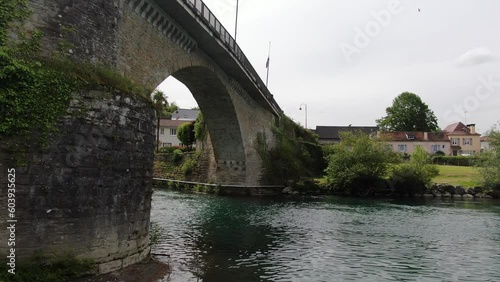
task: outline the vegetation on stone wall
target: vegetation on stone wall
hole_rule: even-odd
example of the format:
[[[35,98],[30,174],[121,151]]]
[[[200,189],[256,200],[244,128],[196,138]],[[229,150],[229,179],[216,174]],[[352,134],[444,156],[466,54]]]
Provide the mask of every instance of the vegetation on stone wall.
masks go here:
[[[297,180],[303,177],[310,177],[320,175],[324,168],[324,162],[321,148],[319,145],[317,136],[309,130],[298,125],[287,116],[283,116],[282,118],[276,121],[273,130],[276,143],[271,145],[265,133],[259,132],[256,138],[256,149],[260,156],[263,163],[264,172],[261,181],[268,183],[284,184],[287,180]]]
[[[195,139],[200,141],[204,141],[206,139],[207,135],[207,131],[206,124],[203,117],[203,113],[202,115],[201,111],[195,121],[194,126],[194,131]]]
[[[6,45],[8,36],[8,30],[13,27],[14,23],[20,23],[29,16],[30,12],[27,6],[28,0],[2,0],[0,3],[0,46]]]
[[[40,51],[43,34],[36,30],[27,35],[21,32],[22,28],[18,27],[19,35],[15,42],[8,38],[9,29],[14,28],[14,24],[20,25],[29,14],[26,1],[18,0],[0,1],[0,113],[0,132],[2,148],[16,155],[21,155],[27,148],[24,144],[38,145],[42,146],[46,144],[49,134],[54,131],[54,126],[59,119],[65,115],[72,94],[79,90],[92,89],[107,89],[111,91],[115,89],[130,94],[137,94],[149,101],[148,90],[131,82],[115,72],[105,67],[82,62],[74,62],[69,58],[56,55],[52,57],[42,57]]]
[[[155,156],[154,167],[154,171],[153,173],[154,177],[171,179],[182,180],[192,180],[192,176],[196,178],[196,174],[198,173],[197,168],[199,166],[203,153],[202,151],[194,152],[184,152],[179,149],[175,149],[174,151],[166,153],[160,153]]]
[[[0,265],[0,281],[27,282],[67,281],[72,281],[77,278],[89,274],[94,269],[95,264],[92,260],[84,259],[78,259],[73,253],[65,253],[53,256],[48,256],[37,253],[34,256],[27,260],[27,263],[16,263],[16,272],[14,275],[8,272],[8,265],[4,264]]]

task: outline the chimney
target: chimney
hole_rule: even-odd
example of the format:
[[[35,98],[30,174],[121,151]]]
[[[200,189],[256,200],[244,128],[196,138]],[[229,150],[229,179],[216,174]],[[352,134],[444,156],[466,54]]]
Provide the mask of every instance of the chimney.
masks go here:
[[[469,129],[469,133],[471,134],[475,134],[476,133],[475,130],[475,124],[468,124],[467,127]]]
[[[424,132],[424,140],[428,140],[428,132]]]

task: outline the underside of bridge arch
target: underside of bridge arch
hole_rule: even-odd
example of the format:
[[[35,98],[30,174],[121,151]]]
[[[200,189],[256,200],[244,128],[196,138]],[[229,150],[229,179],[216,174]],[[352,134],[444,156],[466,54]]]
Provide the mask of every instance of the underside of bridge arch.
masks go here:
[[[205,67],[195,66],[185,68],[175,72],[172,76],[184,84],[189,89],[199,106],[204,118],[213,148],[215,161],[221,164],[232,164],[233,170],[231,179],[224,179],[222,166],[217,168],[217,181],[237,183],[235,182],[245,182],[237,175],[245,174],[244,169],[246,159],[244,143],[236,109],[228,90],[216,73]]]

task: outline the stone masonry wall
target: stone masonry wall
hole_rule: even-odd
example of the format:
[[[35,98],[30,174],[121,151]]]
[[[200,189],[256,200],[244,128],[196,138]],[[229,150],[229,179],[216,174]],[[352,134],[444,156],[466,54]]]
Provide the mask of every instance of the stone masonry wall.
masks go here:
[[[229,74],[224,72],[216,63],[201,50],[185,31],[169,18],[168,11],[160,11],[154,1],[117,0],[113,1],[90,0],[86,1],[64,0],[30,0],[30,5],[34,12],[27,24],[27,29],[40,28],[45,34],[44,50],[51,52],[59,52],[76,59],[102,63],[110,66],[133,81],[154,88],[171,75],[186,85],[191,91],[206,119],[213,145],[214,159],[210,166],[210,178],[220,183],[244,185],[260,185],[261,165],[260,158],[256,152],[254,144],[258,132],[265,132],[269,139],[273,138],[271,131],[274,115],[255,101]]]
[[[94,259],[98,264],[98,272],[103,273],[118,269],[141,260],[149,254],[149,224],[151,204],[152,169],[154,146],[154,126],[155,114],[151,104],[144,99],[136,96],[100,91],[88,91],[74,94],[67,116],[62,119],[46,150],[33,150],[27,157],[28,164],[23,167],[15,167],[16,188],[16,253],[19,263],[37,251],[58,254],[69,251],[81,257]],[[6,223],[2,220],[0,228],[0,254],[5,260],[8,250],[4,239],[7,235]],[[7,187],[7,169],[12,166],[4,161],[0,162],[0,187]],[[6,211],[6,190],[2,188],[0,196],[0,210]],[[3,161],[12,157],[1,152]]]

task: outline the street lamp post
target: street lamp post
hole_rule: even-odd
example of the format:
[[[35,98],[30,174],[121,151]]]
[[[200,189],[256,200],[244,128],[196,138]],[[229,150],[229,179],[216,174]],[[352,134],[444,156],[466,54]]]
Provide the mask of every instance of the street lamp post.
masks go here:
[[[302,110],[302,106],[304,106],[305,114],[305,127],[307,130],[307,104],[303,103],[305,104],[301,104],[299,107],[299,110]]]

